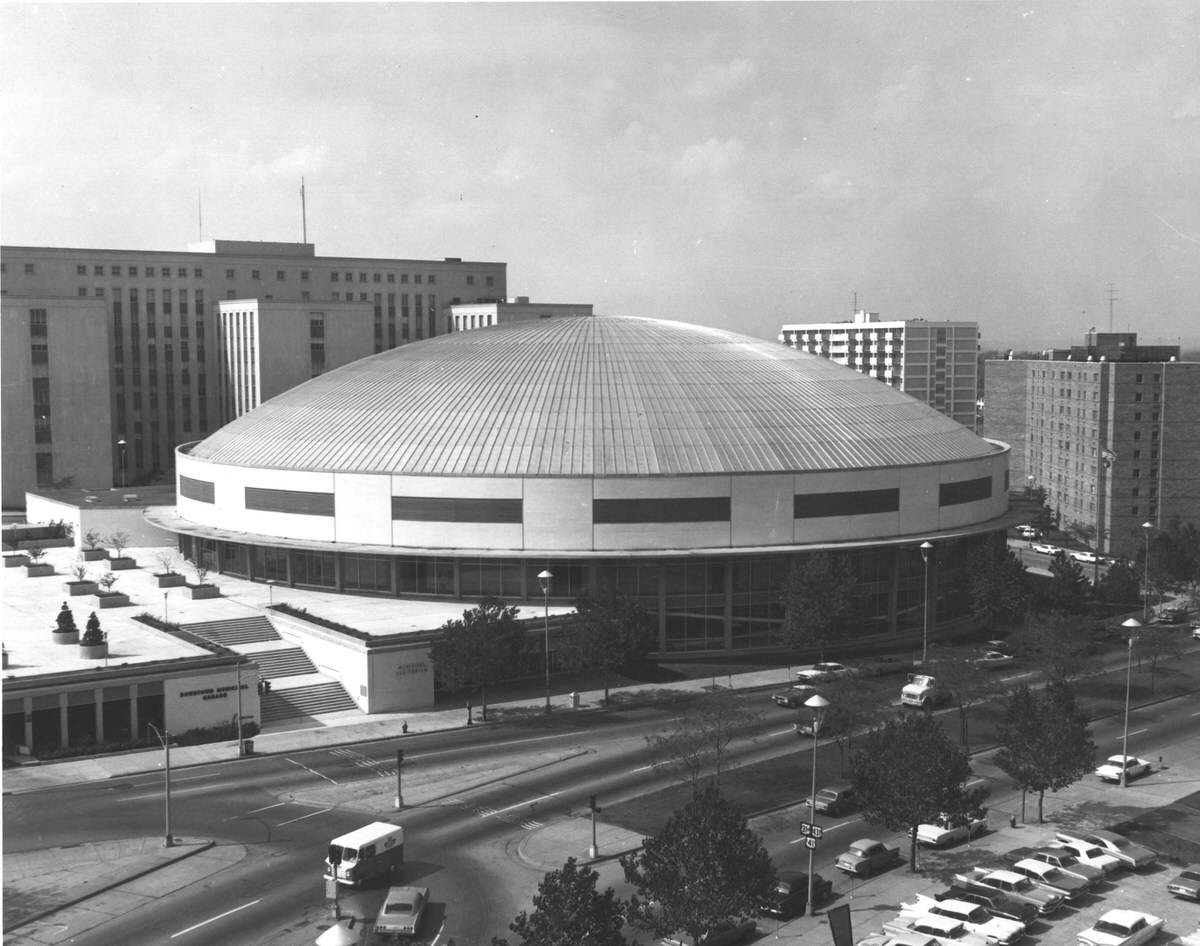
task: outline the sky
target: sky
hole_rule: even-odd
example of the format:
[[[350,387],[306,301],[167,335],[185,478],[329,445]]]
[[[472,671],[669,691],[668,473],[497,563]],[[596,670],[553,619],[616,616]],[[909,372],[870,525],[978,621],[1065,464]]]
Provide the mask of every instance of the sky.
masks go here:
[[[544,302],[593,303],[598,314],[675,319],[774,339],[783,323],[850,320],[855,305],[889,319],[976,320],[984,349],[1082,345],[1087,329],[1137,331],[1143,343],[1200,346],[1200,2],[436,3],[0,4],[0,238],[6,244],[173,250],[203,238],[300,241],[300,180],[306,180],[308,238],[319,255],[504,261],[509,293]]]

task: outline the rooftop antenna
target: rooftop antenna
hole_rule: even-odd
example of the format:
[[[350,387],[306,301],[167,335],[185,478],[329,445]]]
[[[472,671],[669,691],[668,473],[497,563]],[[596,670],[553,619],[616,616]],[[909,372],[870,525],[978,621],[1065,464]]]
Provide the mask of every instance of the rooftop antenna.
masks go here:
[[[1112,333],[1113,329],[1113,323],[1114,303],[1118,298],[1117,291],[1114,286],[1110,283],[1107,290],[1109,309],[1109,332]]]
[[[198,205],[198,239],[203,241],[203,230],[202,207],[202,193],[199,188],[197,193]]]
[[[307,244],[306,207],[305,182],[302,176],[300,193],[302,208],[302,242]]]

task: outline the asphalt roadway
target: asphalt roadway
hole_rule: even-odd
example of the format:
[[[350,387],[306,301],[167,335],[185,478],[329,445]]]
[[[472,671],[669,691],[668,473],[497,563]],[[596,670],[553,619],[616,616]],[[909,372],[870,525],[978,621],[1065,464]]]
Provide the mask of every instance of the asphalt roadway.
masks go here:
[[[177,837],[170,847],[162,835],[4,855],[3,867],[5,944],[50,944],[70,941],[71,934],[94,928],[152,898],[167,897],[241,860],[247,852],[239,845],[221,845],[204,838]],[[834,876],[835,905],[850,904],[856,939],[874,931],[916,893],[938,889],[950,872],[981,862],[994,863],[999,854],[1015,847],[1043,844],[1062,826],[1107,826],[1200,794],[1200,732],[1175,745],[1154,774],[1123,789],[1087,778],[1060,793],[1046,795],[1046,824],[1008,822],[1022,811],[1019,792],[997,792],[989,799],[992,829],[966,846],[924,854],[919,874],[900,867],[865,882]],[[621,886],[618,856],[641,845],[641,836],[599,820],[596,826],[597,858],[588,858],[592,827],[589,818],[561,818],[522,834],[509,845],[509,856],[538,871],[558,869],[572,855],[596,868],[604,885]],[[1034,943],[1066,943],[1102,911],[1115,906],[1143,907],[1166,918],[1166,932],[1155,943],[1165,945],[1197,930],[1198,907],[1166,896],[1164,884],[1174,869],[1161,864],[1147,872],[1126,876],[1092,904],[1070,911],[1034,936]],[[362,719],[358,714],[323,720],[320,726],[256,736],[254,753],[281,753],[395,737],[404,722],[411,734],[464,727],[467,718],[463,709]],[[4,772],[5,805],[34,799],[39,788],[160,771],[161,751],[147,751],[25,767]],[[263,946],[297,946],[325,939],[336,924],[348,943],[372,944],[370,917],[355,915],[353,898],[344,901],[337,921],[329,904],[317,904]],[[787,672],[778,670],[613,690],[614,701],[625,705],[725,685],[740,690],[780,686]],[[833,942],[824,913],[783,922],[763,920],[759,932],[765,939],[783,942]],[[238,757],[236,742],[173,749],[172,770]],[[489,710],[492,721],[539,708],[540,699],[495,703]],[[578,711],[560,697],[555,712],[585,712],[599,710],[604,691],[580,693]],[[973,767],[978,776],[1002,784],[1003,778],[985,753],[974,756]],[[751,818],[752,827],[789,814],[771,811]],[[1200,816],[1194,839],[1200,850]],[[428,939],[440,946],[469,946]]]

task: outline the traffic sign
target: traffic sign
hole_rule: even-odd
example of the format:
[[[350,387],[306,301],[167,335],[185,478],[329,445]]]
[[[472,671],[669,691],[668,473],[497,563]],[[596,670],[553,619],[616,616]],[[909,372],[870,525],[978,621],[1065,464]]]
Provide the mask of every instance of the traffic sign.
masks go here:
[[[817,839],[814,837],[809,837],[805,839],[805,845],[807,849],[814,850],[817,846]]]
[[[807,823],[802,823],[800,827],[800,833],[802,837],[809,837],[813,826]]]
[[[819,826],[813,825],[811,827],[811,836],[816,839],[819,839],[823,837],[823,828]]]

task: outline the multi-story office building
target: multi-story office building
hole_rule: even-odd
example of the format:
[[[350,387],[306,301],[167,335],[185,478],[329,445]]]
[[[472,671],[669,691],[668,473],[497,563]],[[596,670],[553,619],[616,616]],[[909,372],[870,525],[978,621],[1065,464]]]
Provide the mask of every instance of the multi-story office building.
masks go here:
[[[309,377],[318,361],[311,325],[323,320],[325,368],[342,363],[335,350],[343,328],[352,335],[344,354],[378,352],[449,331],[449,305],[503,299],[506,294],[506,263],[316,256],[314,244],[208,240],[181,252],[11,246],[0,248],[3,302],[3,501],[6,506],[21,506],[27,487],[70,484],[93,487],[106,483],[130,485],[171,475],[175,445],[203,437],[229,419],[230,353],[220,347],[230,337],[219,332],[219,302],[258,300],[260,327],[290,325],[279,341],[259,334],[257,357],[271,364],[251,405],[266,398],[271,386]],[[296,363],[283,367],[274,363],[292,354]],[[364,318],[369,320],[369,340],[362,338]]]
[[[531,303],[529,297],[521,296],[514,299],[487,303],[459,304],[450,306],[450,323],[452,331],[462,331],[516,322],[562,317],[585,317],[593,315],[593,306],[589,304],[549,303]]]
[[[1101,551],[1131,557],[1144,539],[1142,522],[1164,527],[1174,518],[1200,523],[1200,425],[1195,414],[1200,403],[1200,363],[1180,363],[1178,346],[1139,346],[1134,333],[1091,333],[1085,346],[1044,352],[1040,359],[990,360],[985,365],[985,434],[1012,444],[1011,476],[1013,484],[1045,488],[1049,505],[1062,525],[1078,524],[1097,535]]]
[[[976,430],[979,333],[976,322],[930,322],[920,319],[901,321],[880,321],[879,314],[858,310],[852,321],[782,325],[778,339],[788,346],[827,358],[884,382],[921,400],[972,430]]]

